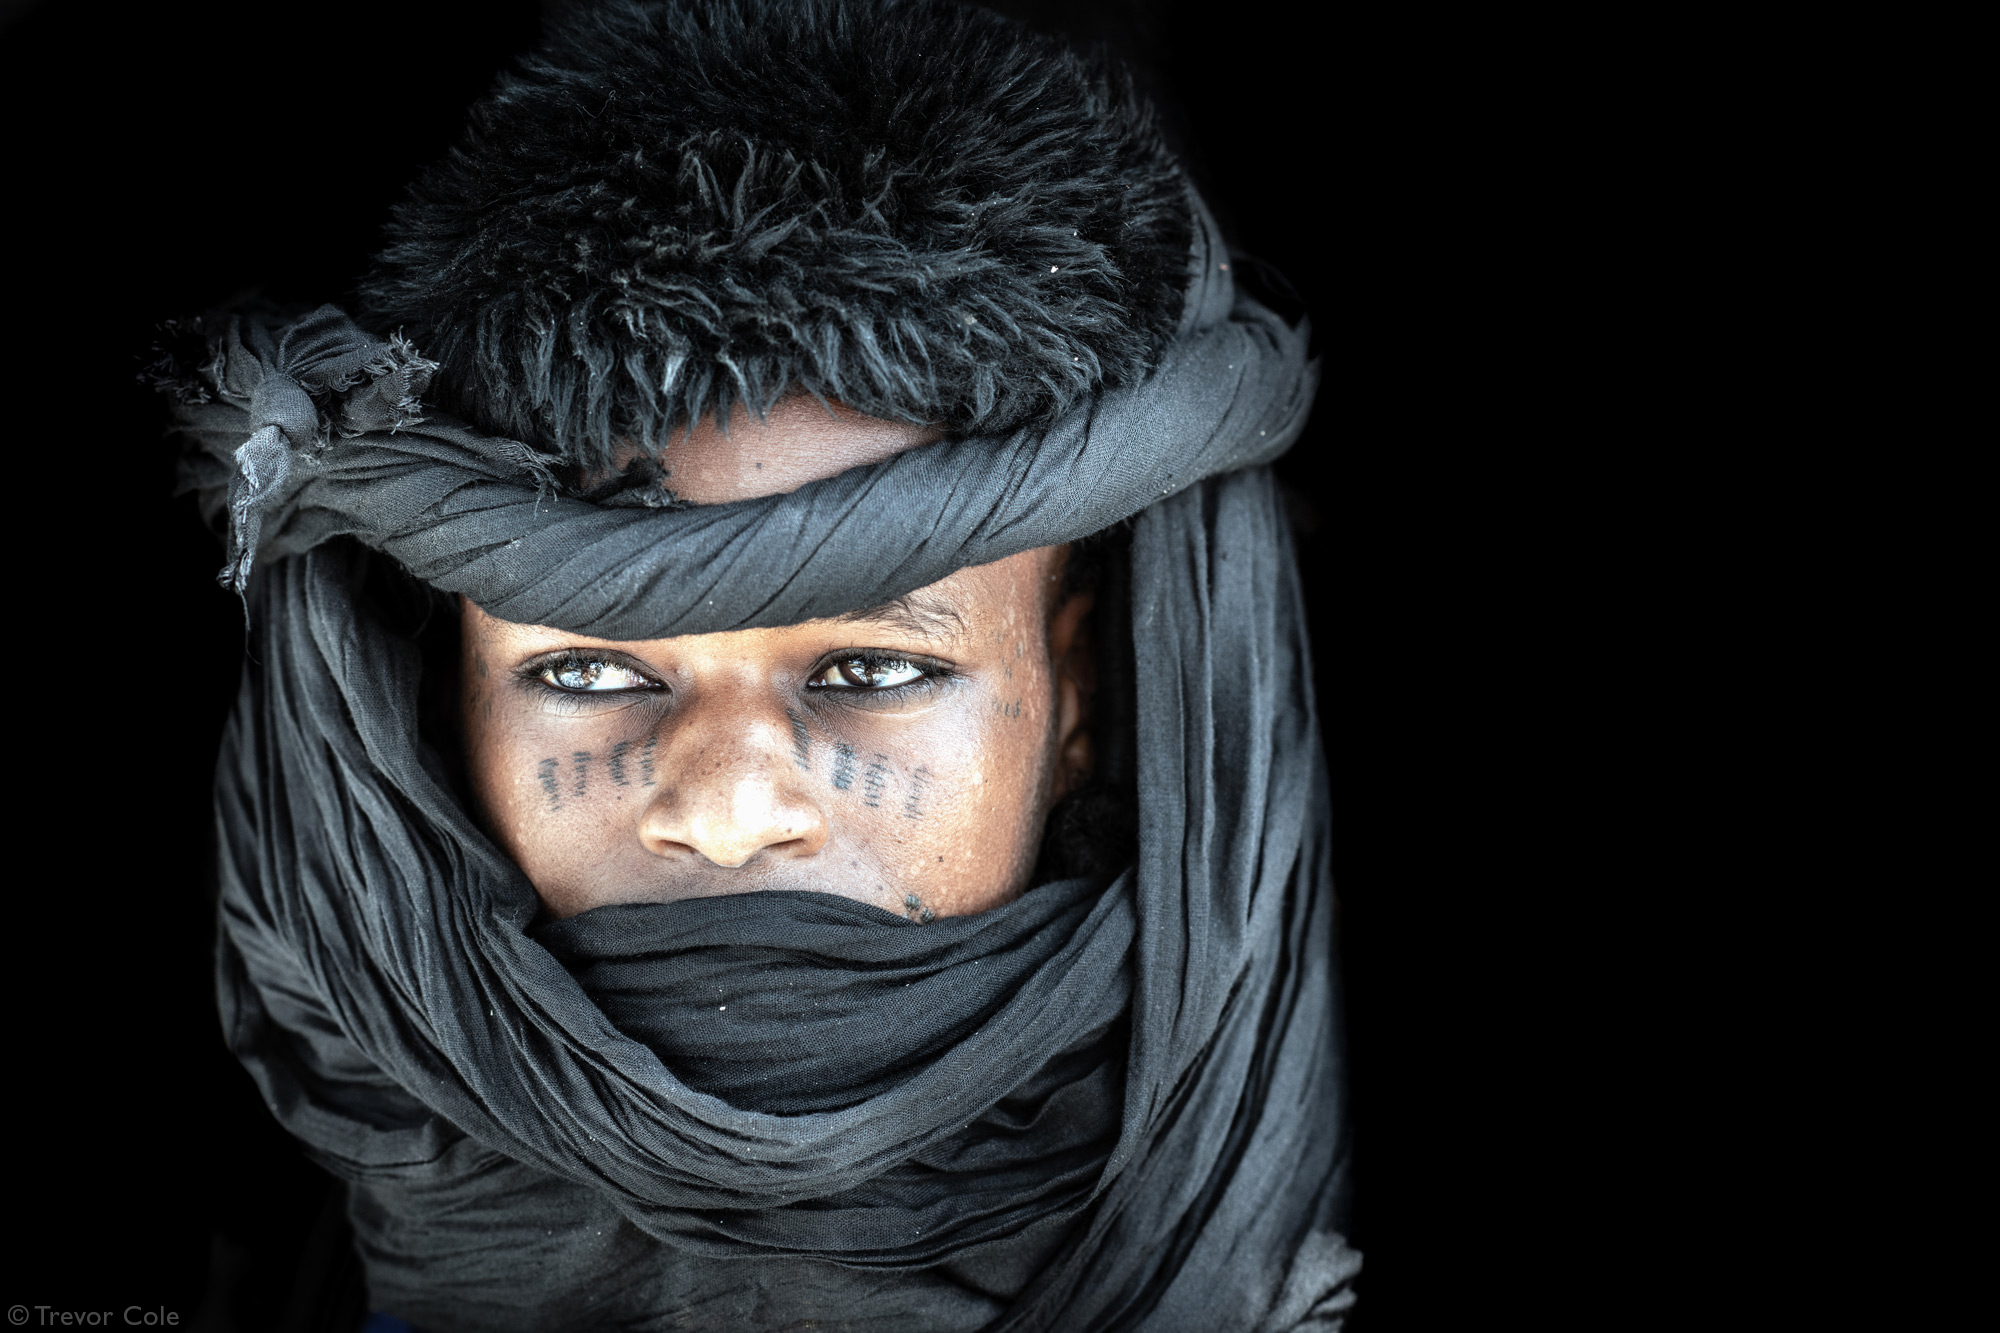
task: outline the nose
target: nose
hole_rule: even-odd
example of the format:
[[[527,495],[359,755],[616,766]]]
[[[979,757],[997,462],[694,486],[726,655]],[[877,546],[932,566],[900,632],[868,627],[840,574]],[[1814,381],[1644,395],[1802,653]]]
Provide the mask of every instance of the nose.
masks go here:
[[[790,735],[764,721],[728,728],[704,726],[701,718],[687,718],[666,741],[658,766],[661,789],[642,815],[639,837],[649,852],[669,858],[691,852],[722,868],[738,868],[765,851],[784,856],[810,856],[823,848],[829,835],[825,814],[801,782]]]

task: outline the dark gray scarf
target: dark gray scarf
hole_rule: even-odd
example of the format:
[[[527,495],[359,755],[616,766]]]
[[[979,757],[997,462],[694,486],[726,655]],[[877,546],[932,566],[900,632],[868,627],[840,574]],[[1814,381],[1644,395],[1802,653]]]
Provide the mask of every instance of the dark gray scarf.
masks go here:
[[[926,1330],[1336,1327],[1359,1262],[1340,1240],[1345,1158],[1323,774],[1292,544],[1266,467],[1302,428],[1315,382],[1303,335],[1239,292],[1204,216],[1180,335],[1146,384],[1105,395],[1045,433],[938,443],[777,496],[707,507],[597,505],[559,494],[531,450],[419,414],[429,367],[409,346],[370,337],[329,306],[287,327],[240,317],[216,331],[203,402],[179,410],[204,508],[231,532],[226,579],[247,593],[252,645],[218,773],[222,921],[219,985],[226,1035],[282,1123],[346,1181],[375,1304],[431,1328],[778,1327],[808,1319]],[[470,818],[420,725],[423,659],[382,558],[505,619],[624,640],[782,624],[873,606],[966,567],[1094,533],[1129,517],[1138,862],[1114,879],[1047,882],[1000,910],[921,925],[840,897],[786,892],[601,909],[538,931],[534,889]]]

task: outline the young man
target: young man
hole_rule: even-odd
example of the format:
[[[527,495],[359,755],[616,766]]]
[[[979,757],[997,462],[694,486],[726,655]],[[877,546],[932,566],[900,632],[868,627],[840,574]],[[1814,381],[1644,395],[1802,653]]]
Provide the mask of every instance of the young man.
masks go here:
[[[1092,594],[1066,582],[1067,547],[1042,547],[959,573],[882,606],[796,625],[630,643],[508,623],[463,602],[465,740],[471,783],[491,834],[526,873],[551,915],[564,918],[600,905],[781,889],[839,894],[920,920],[992,909],[1019,895],[1034,869],[1051,806],[1090,777],[1091,654],[1086,622]],[[933,432],[825,408],[811,398],[791,397],[759,420],[744,412],[726,435],[707,417],[666,446],[666,471],[681,501],[708,505],[784,492],[922,443]]]
[[[1314,387],[1301,333],[1234,289],[1227,254],[1136,100],[1115,76],[986,12],[936,0],[699,1],[582,9],[476,110],[465,145],[418,183],[364,292],[369,332],[329,306],[298,319],[246,312],[211,324],[199,372],[180,384],[192,482],[231,541],[226,578],[245,593],[255,639],[219,776],[224,1028],[279,1119],[345,1182],[373,1307],[423,1328],[1279,1328],[1336,1326],[1351,1299],[1324,800],[1290,542],[1264,465],[1297,435]]]

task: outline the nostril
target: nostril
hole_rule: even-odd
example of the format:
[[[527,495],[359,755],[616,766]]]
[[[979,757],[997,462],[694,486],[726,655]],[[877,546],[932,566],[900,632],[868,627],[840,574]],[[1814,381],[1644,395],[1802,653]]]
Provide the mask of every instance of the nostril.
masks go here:
[[[641,830],[641,842],[645,849],[655,855],[663,857],[700,856],[699,850],[684,836],[676,836],[662,833],[656,827]]]

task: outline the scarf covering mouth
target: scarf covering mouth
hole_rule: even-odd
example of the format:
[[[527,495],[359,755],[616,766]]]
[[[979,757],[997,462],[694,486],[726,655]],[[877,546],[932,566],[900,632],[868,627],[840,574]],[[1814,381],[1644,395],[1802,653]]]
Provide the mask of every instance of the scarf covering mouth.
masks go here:
[[[1038,1329],[1336,1327],[1359,1261],[1341,1240],[1347,1179],[1324,779],[1292,541],[1267,467],[1301,432],[1317,381],[1305,335],[1235,287],[1216,228],[1200,206],[1180,329],[1149,380],[1090,401],[1046,431],[933,443],[783,494],[713,506],[605,506],[558,494],[533,450],[421,412],[430,365],[404,342],[374,338],[329,306],[286,326],[239,316],[212,336],[203,401],[177,406],[189,481],[230,542],[224,581],[244,593],[252,631],[243,684],[219,759],[220,1001],[226,1037],[282,1124],[349,1186],[374,1300],[432,1329],[595,1327],[667,1317],[676,1262],[749,1259],[837,1286],[844,1313],[887,1327]],[[995,911],[922,925],[833,895],[779,892],[601,909],[537,929],[535,890],[468,814],[419,732],[420,650],[374,590],[382,557],[503,619],[628,641],[793,623],[874,606],[971,566],[1086,536],[1129,518],[1138,858],[1116,879],[1047,882]],[[599,1277],[580,1303],[476,1304],[526,1271]],[[525,1198],[539,1189],[599,1208],[596,1234]],[[877,1299],[900,1279],[932,1283],[902,1322]]]

